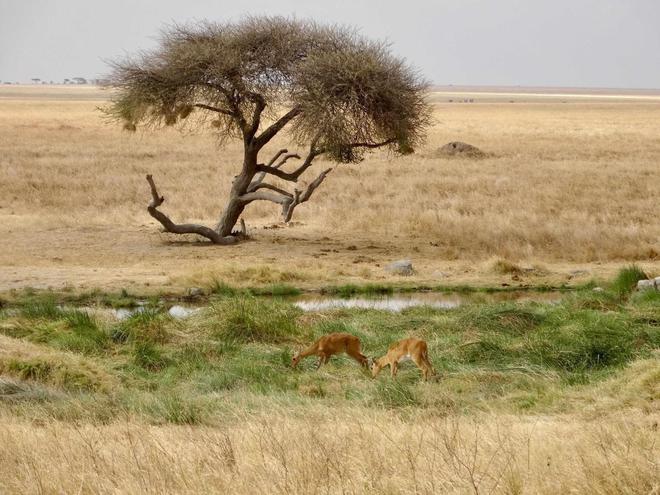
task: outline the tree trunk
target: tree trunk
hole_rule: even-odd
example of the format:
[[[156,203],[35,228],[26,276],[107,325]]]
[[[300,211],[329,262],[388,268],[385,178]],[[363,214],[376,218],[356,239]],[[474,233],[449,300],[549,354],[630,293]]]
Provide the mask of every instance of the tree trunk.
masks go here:
[[[249,186],[256,173],[257,165],[257,151],[253,150],[250,145],[246,145],[245,150],[245,154],[243,167],[240,173],[234,179],[227,204],[215,229],[222,237],[231,235],[233,229],[245,208],[246,203],[239,198],[246,193]]]
[[[231,235],[232,231],[245,207],[244,203],[237,198],[241,195],[240,194],[236,195],[232,186],[232,193],[218,224],[216,230],[221,236],[226,236]]]

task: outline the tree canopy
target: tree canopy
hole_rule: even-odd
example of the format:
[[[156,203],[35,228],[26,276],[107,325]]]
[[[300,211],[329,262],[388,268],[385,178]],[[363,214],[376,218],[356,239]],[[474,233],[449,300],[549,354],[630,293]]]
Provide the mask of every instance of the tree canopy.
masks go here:
[[[201,23],[186,26],[176,25],[163,29],[158,48],[115,63],[107,83],[116,90],[107,112],[124,123],[126,129],[133,130],[142,125],[156,128],[176,124],[195,112],[197,121],[210,123],[221,138],[237,138],[244,142],[245,158],[240,176],[234,182],[228,207],[215,230],[224,237],[229,236],[245,205],[256,199],[276,200],[285,209],[293,204],[296,195],[262,182],[269,175],[294,183],[320,154],[334,162],[358,162],[370,148],[386,147],[397,153],[410,153],[420,141],[431,116],[425,97],[427,82],[403,60],[392,55],[387,44],[366,39],[351,29],[280,17],[249,17],[237,23]],[[309,147],[308,154],[296,170],[287,173],[281,167],[289,158],[301,158],[296,154],[279,153],[267,164],[257,162],[259,151],[285,127],[292,142]],[[298,191],[298,201],[305,196],[306,191]]]

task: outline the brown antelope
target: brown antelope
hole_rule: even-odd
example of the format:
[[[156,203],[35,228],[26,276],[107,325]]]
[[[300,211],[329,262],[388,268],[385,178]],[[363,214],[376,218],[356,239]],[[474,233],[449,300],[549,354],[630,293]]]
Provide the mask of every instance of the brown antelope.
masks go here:
[[[374,379],[383,368],[389,364],[392,378],[395,377],[398,371],[398,364],[403,361],[412,360],[417,366],[421,370],[424,380],[428,380],[428,376],[435,373],[428,357],[428,347],[426,341],[415,338],[409,338],[394,343],[390,346],[386,355],[373,361],[372,368],[372,375]]]
[[[309,356],[314,355],[318,356],[319,360],[316,367],[317,369],[323,364],[327,363],[330,357],[336,354],[345,353],[357,361],[361,366],[368,367],[368,358],[361,353],[360,342],[359,338],[353,335],[346,333],[331,333],[320,338],[306,350],[296,353],[292,359],[292,367],[296,367],[300,360]]]

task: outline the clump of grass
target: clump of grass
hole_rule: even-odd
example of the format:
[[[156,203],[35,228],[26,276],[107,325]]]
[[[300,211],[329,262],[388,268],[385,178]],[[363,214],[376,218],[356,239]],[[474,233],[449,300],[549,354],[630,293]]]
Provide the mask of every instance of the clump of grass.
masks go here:
[[[164,400],[164,416],[167,421],[171,423],[178,424],[195,425],[203,422],[205,415],[203,409],[195,402],[185,400],[178,395],[173,394],[167,396]]]
[[[523,273],[523,269],[518,265],[508,260],[501,258],[496,258],[490,262],[490,269],[495,273],[502,275],[519,275]]]
[[[554,325],[548,326],[533,335],[527,345],[532,359],[541,365],[570,373],[590,371],[624,364],[632,358],[635,351],[641,350],[647,343],[643,333],[634,331],[626,321],[617,317],[589,311],[583,311],[566,320],[567,315],[563,312],[554,316]]]
[[[648,275],[639,267],[633,264],[619,270],[617,276],[611,285],[613,291],[621,297],[626,296],[632,292],[636,286],[637,282],[648,278]]]
[[[462,314],[459,319],[458,324],[464,328],[474,328],[480,331],[503,332],[522,335],[532,330],[542,323],[543,319],[543,314],[539,311],[535,311],[515,305],[505,304],[507,305],[479,305],[472,308],[467,308]]]
[[[376,284],[371,283],[371,284],[360,285],[350,284],[346,284],[338,286],[331,286],[325,287],[320,291],[323,294],[335,295],[341,297],[350,297],[358,294],[371,295],[376,295],[393,294],[395,291],[395,287],[390,285]],[[403,287],[400,289],[404,290],[407,289]]]
[[[216,279],[215,278],[209,288],[209,293],[213,295],[224,297],[234,297],[238,295],[241,291],[231,286],[220,280]]]
[[[370,401],[372,405],[389,409],[417,406],[422,404],[419,396],[412,385],[404,382],[400,377],[396,380],[392,380],[388,378],[378,381],[374,394]]]
[[[296,323],[296,318],[301,314],[301,310],[286,302],[279,300],[265,300],[245,295],[247,296],[225,298],[213,303],[207,313],[208,319],[206,323],[211,329],[217,338],[248,342],[276,343],[293,340],[302,332]]]
[[[159,346],[149,341],[136,341],[132,350],[133,361],[137,366],[150,371],[157,371],[163,368],[168,364],[168,360],[163,355]]]
[[[614,293],[610,291],[594,292],[592,289],[587,291],[581,291],[565,296],[563,305],[576,310],[588,309],[602,311],[613,311],[621,308],[621,299]]]
[[[82,370],[74,368],[63,363],[57,363],[45,358],[36,358],[16,358],[10,359],[5,363],[0,363],[0,372],[5,372],[23,380],[27,380],[42,383],[49,383],[73,391],[92,391],[97,389],[99,384],[94,379],[92,375]]]
[[[273,284],[268,286],[260,288],[254,288],[249,291],[254,295],[269,296],[294,296],[299,295],[303,292],[296,287],[286,284]]]
[[[62,319],[65,321],[70,332],[62,333],[54,339],[59,343],[59,347],[75,352],[79,352],[85,354],[92,354],[101,351],[107,346],[108,340],[108,336],[98,325],[95,319],[87,312],[75,310],[69,310],[62,313]]]
[[[146,308],[142,311],[137,311],[129,317],[115,325],[110,332],[111,339],[116,343],[137,342],[166,343],[169,338],[169,334],[167,330],[167,323],[171,320],[169,316],[154,309]]]
[[[22,303],[20,311],[23,317],[31,319],[55,319],[59,317],[61,313],[61,311],[54,297],[48,295],[45,297],[28,298]]]

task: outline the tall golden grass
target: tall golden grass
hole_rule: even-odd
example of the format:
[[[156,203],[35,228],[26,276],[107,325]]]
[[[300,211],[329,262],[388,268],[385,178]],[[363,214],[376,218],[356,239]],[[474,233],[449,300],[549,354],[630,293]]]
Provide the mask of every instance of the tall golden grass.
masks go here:
[[[145,212],[149,189],[143,175],[153,173],[166,201],[163,207],[175,220],[193,220],[212,225],[221,212],[230,181],[241,161],[239,144],[218,148],[212,134],[177,130],[125,132],[104,120],[96,108],[103,105],[103,91],[36,89],[0,88],[0,231],[13,257],[0,256],[8,281],[13,276],[25,286],[37,279],[23,267],[38,267],[57,278],[55,263],[95,280],[111,275],[94,276],[92,269],[124,270],[128,279],[138,280],[145,269],[153,277],[178,257],[188,273],[200,267],[200,258],[212,269],[216,260],[240,254],[243,262],[269,264],[275,259],[292,267],[308,267],[371,278],[369,267],[351,265],[355,257],[338,259],[331,253],[309,253],[320,244],[357,245],[378,262],[411,255],[420,263],[466,261],[470,266],[495,256],[554,264],[617,263],[634,260],[657,265],[660,251],[660,222],[657,214],[660,189],[660,104],[656,101],[568,101],[557,99],[509,103],[509,96],[496,102],[467,104],[449,103],[443,94],[435,94],[435,122],[424,148],[415,155],[399,158],[378,152],[357,166],[337,166],[312,200],[297,209],[293,227],[271,231],[260,228],[278,221],[279,208],[269,203],[251,204],[244,218],[258,242],[256,246],[190,253],[188,245],[173,244],[165,249],[156,224]],[[492,155],[482,160],[437,158],[435,150],[452,139],[470,142]],[[271,147],[270,152],[288,143],[282,140]],[[329,166],[321,161],[316,168]]]
[[[143,425],[129,421],[102,426],[57,423],[31,424],[4,418],[0,424],[0,490],[13,493],[305,493],[459,493],[554,494],[563,493],[644,494],[659,492],[657,419],[637,413],[592,420],[569,417],[526,417],[512,416],[438,417],[418,415],[404,420],[398,415],[360,409],[335,411],[305,409],[304,417],[276,410],[264,416],[237,417],[228,424],[216,428]]]

